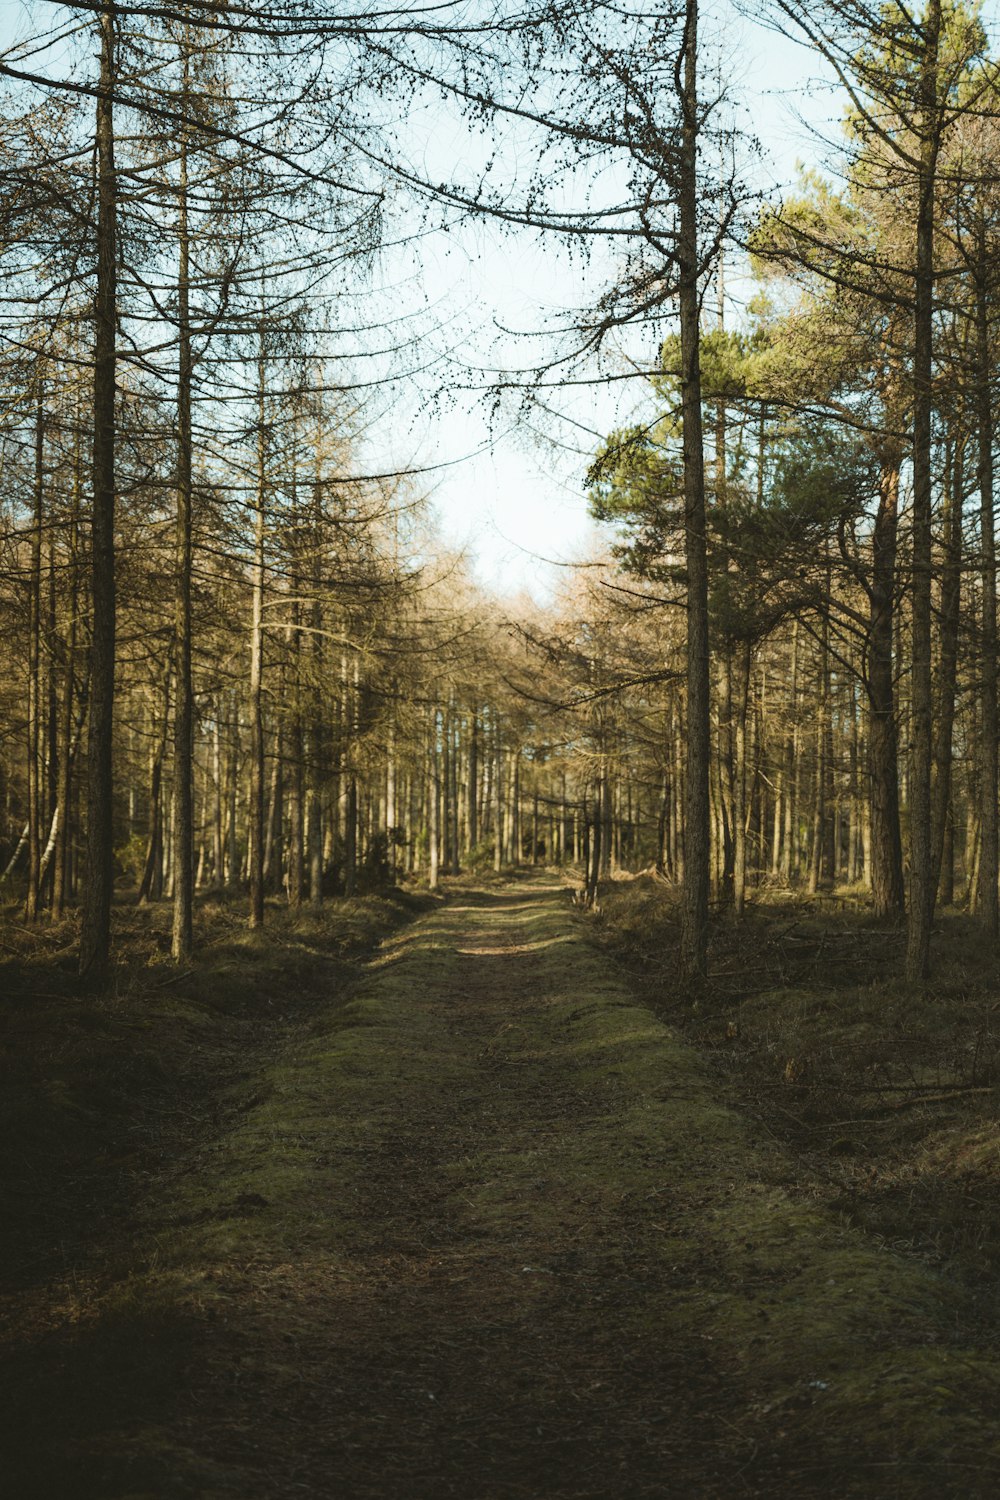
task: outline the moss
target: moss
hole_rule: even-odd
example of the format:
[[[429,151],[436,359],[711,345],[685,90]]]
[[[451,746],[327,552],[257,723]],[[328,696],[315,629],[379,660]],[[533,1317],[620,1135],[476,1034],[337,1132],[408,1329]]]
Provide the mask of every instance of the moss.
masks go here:
[[[832,1051],[831,1033],[856,1040],[875,1024],[876,997],[783,983],[740,1000],[744,1032],[738,1043],[699,1048],[637,999],[556,887],[454,896],[384,944],[350,995],[324,994],[313,954],[310,1005],[277,1033],[174,1179],[160,1181],[119,1282],[93,1301],[87,1318],[112,1341],[131,1326],[150,1350],[181,1327],[199,1354],[191,1405],[175,1392],[172,1417],[137,1413],[98,1440],[122,1459],[101,1497],[161,1493],[171,1467],[181,1494],[262,1494],[253,1443],[270,1444],[274,1471],[311,1436],[218,1433],[265,1406],[300,1400],[304,1361],[312,1387],[338,1378],[347,1358],[353,1380],[371,1380],[352,1419],[352,1456],[369,1440],[386,1493],[405,1493],[406,1478],[384,1478],[420,1393],[456,1382],[444,1424],[456,1422],[464,1387],[483,1381],[484,1348],[500,1390],[489,1419],[524,1445],[549,1421],[549,1371],[564,1409],[575,1411],[634,1365],[643,1372],[620,1399],[652,1430],[660,1357],[697,1385],[721,1478],[712,1493],[814,1494],[987,1497],[1000,1466],[1000,1430],[991,1399],[1000,1370],[970,1290],[923,1257],[893,1249],[719,1084],[718,1050],[756,1056],[779,1093],[788,1045]],[[989,1172],[991,1136],[967,1136],[963,1171]],[[213,1395],[214,1385],[239,1359],[252,1394]],[[228,987],[211,1011],[228,1029],[246,1003]],[[192,995],[179,998],[175,1024],[193,1037],[213,1034],[188,1016]],[[414,1362],[397,1399],[388,1387],[394,1359]],[[945,1137],[922,1160],[925,1176],[945,1169]],[[593,1478],[587,1494],[616,1493],[620,1470]],[[316,1426],[337,1423],[346,1384]],[[688,1415],[685,1442],[705,1444]],[[489,1435],[480,1413],[474,1457]],[[630,1475],[641,1460],[631,1428]]]

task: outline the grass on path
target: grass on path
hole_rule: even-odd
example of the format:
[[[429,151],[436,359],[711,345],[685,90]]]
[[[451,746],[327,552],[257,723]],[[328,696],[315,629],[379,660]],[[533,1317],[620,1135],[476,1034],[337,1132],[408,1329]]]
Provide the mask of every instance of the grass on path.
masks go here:
[[[53,1438],[46,1452],[21,1450],[18,1494],[118,1500],[334,1497],[344,1500],[607,1500],[697,1496],[984,1497],[1000,1492],[999,1362],[968,1339],[963,1293],[927,1266],[883,1248],[833,1215],[776,1144],[725,1103],[700,1056],[634,998],[607,958],[593,949],[563,890],[543,882],[488,892],[465,891],[385,944],[347,1005],[322,1002],[258,1070],[243,1108],[147,1195],[115,1281],[77,1297],[67,1290],[58,1360],[46,1362],[25,1329],[17,1352],[26,1370],[44,1368],[47,1387],[30,1389],[34,1412],[46,1400]],[[76,1489],[57,1488],[72,1464]]]

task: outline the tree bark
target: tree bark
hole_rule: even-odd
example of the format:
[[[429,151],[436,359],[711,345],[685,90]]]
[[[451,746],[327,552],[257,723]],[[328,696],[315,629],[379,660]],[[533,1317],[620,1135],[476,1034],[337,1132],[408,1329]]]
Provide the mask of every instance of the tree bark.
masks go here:
[[[56,800],[61,812],[54,855],[52,910],[53,921],[62,918],[69,887],[68,853],[71,822],[70,807],[74,758],[73,719],[78,621],[78,600],[77,557],[80,503],[82,490],[82,443],[78,414],[71,506],[69,522],[68,555],[69,586],[68,615],[63,642],[63,677],[60,710],[59,755],[56,788]]]
[[[737,655],[738,671],[737,688],[738,694],[734,727],[732,801],[733,831],[733,877],[732,890],[733,914],[738,919],[744,915],[748,871],[747,828],[748,744],[747,727],[752,654],[750,642],[741,642]]]
[[[998,847],[998,797],[1000,774],[998,691],[998,650],[993,453],[993,429],[991,387],[993,372],[988,319],[988,262],[985,231],[981,226],[977,260],[977,400],[978,482],[980,497],[982,616],[982,682],[981,803],[979,877],[977,884],[976,915],[991,938],[998,934],[998,885],[1000,858]]]
[[[494,870],[498,873],[502,870],[504,861],[504,839],[505,829],[504,806],[504,765],[499,716],[497,716],[495,728],[494,790],[495,796],[495,831]]]
[[[938,52],[941,27],[941,0],[927,0],[921,28],[923,45],[919,83],[919,166],[917,178],[918,202],[914,289],[913,424],[913,541],[911,706],[912,746],[910,785],[910,899],[906,964],[907,979],[921,984],[928,974],[931,930],[936,895],[931,844],[932,706],[931,630],[932,626],[931,570],[932,566],[932,374],[934,290],[934,204],[939,133],[938,106]]]
[[[960,411],[951,459],[946,471],[942,543],[942,571],[939,607],[939,651],[936,689],[937,717],[933,739],[932,825],[932,877],[935,891],[940,892],[946,828],[948,824],[952,792],[953,734],[955,716],[961,593],[961,550],[965,439]]]
[[[883,454],[880,473],[879,502],[873,531],[871,582],[869,591],[868,666],[865,685],[869,703],[870,851],[872,904],[876,916],[882,918],[904,915],[905,901],[899,804],[899,780],[896,711],[893,664],[896,562],[900,468],[898,452]]]
[[[428,885],[432,891],[437,889],[439,882],[440,793],[438,761],[438,713],[434,710],[430,713],[427,773],[427,800],[428,808],[427,823],[428,845]]]
[[[697,155],[698,133],[697,62],[697,0],[686,0],[682,69],[682,135],[679,169],[678,297],[682,372],[683,479],[687,613],[686,671],[687,693],[687,746],[682,943],[682,966],[689,983],[701,984],[707,973],[710,847],[709,792],[710,725],[708,599],[705,487],[699,348],[699,284]]]
[[[114,109],[116,22],[113,0],[105,0],[100,15],[101,57],[96,116],[97,197],[97,288],[95,302],[95,356],[93,402],[93,509],[91,531],[91,602],[93,614],[90,681],[87,818],[87,873],[81,932],[79,967],[82,976],[99,983],[106,976],[110,955],[110,932],[114,863],[113,840],[113,742],[116,636],[115,509],[117,262],[117,182],[115,162]]]
[[[249,927],[258,930],[264,923],[265,748],[263,714],[263,602],[265,555],[265,519],[267,462],[265,334],[261,328],[258,360],[257,465],[257,488],[254,518],[254,551],[252,586],[249,687],[250,705],[250,797],[248,828],[250,847],[249,870]]]
[[[479,748],[477,711],[473,710],[470,718],[467,766],[468,783],[467,792],[467,839],[469,852],[475,849],[479,839],[478,814],[478,760]]]
[[[176,962],[189,959],[193,946],[193,705],[191,589],[192,563],[192,352],[189,297],[188,169],[186,135],[181,131],[178,200],[178,367],[177,412],[178,429],[175,546],[174,656],[176,689],[173,755],[174,794],[173,901],[171,953]],[[188,61],[185,47],[183,98],[188,99]]]
[[[44,509],[44,387],[40,379],[36,402],[34,491],[30,557],[29,598],[27,763],[28,817],[28,862],[25,914],[27,922],[36,921],[39,912],[41,871],[41,828],[43,816],[41,619],[43,513]]]

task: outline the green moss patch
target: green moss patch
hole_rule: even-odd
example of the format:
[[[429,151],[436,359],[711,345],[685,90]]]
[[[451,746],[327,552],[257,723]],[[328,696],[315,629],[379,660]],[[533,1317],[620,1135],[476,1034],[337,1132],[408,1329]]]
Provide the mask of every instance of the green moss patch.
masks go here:
[[[877,1023],[869,995],[854,1029],[844,997],[813,993],[800,977],[726,1005],[709,995],[696,1017],[675,990],[691,1039],[654,1011],[590,940],[594,929],[552,881],[479,891],[452,888],[448,900],[384,944],[347,995],[321,992],[324,957],[296,977],[313,996],[255,1051],[211,1129],[205,1125],[137,1200],[118,1276],[66,1294],[59,1358],[77,1373],[103,1339],[142,1351],[125,1391],[108,1382],[100,1421],[67,1421],[66,1460],[81,1464],[80,1499],[149,1496],[482,1496],[489,1500],[607,1500],[611,1496],[993,1496],[1000,1484],[1000,1421],[994,1407],[998,1365],[980,1294],[942,1262],[864,1223],[843,1176],[833,1181],[761,1115],[744,1107],[718,1059],[744,1049],[784,1101],[809,1098],[808,1074],[786,1078],[787,1055],[839,1058]],[[987,1128],[965,1137],[963,1181],[980,1183],[992,1163]],[[945,1170],[947,1129],[911,1165],[926,1181]],[[205,1036],[201,1020],[177,1017],[187,1036]],[[169,1373],[145,1380],[144,1361]]]

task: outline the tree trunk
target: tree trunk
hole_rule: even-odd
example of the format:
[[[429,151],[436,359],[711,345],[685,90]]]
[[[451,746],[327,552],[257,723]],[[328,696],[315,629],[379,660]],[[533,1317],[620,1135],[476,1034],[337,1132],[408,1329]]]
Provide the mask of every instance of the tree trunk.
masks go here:
[[[249,870],[250,878],[249,923],[250,929],[260,929],[264,923],[265,751],[263,714],[263,602],[265,555],[265,516],[267,471],[266,370],[265,333],[262,325],[258,358],[257,465],[257,488],[254,521],[254,556],[252,576],[252,595],[249,686],[250,706],[250,745]]]
[[[441,745],[440,778],[441,800],[441,836],[443,869],[446,874],[454,873],[457,861],[456,853],[453,841],[452,796],[453,783],[452,770],[453,758],[451,712],[449,708],[442,712],[440,733]]]
[[[468,786],[467,790],[468,804],[467,834],[469,851],[474,850],[479,840],[478,813],[478,755],[479,751],[478,732],[478,717],[475,710],[470,717],[468,757]]]
[[[298,596],[301,586],[299,578],[293,574],[292,587],[296,597],[292,607],[291,642],[293,656],[292,675],[294,699],[292,705],[290,737],[291,741],[291,768],[289,798],[288,902],[294,909],[302,905],[305,885],[305,861],[304,828],[306,799],[305,788],[305,742],[303,722],[302,634],[299,626],[299,603]]]
[[[499,718],[496,725],[496,737],[494,771],[495,805],[495,840],[494,867],[496,874],[502,870],[504,859],[504,838],[505,830],[503,777],[504,768],[502,742],[500,736]]]
[[[306,791],[306,833],[309,897],[309,903],[312,909],[319,910],[323,902],[323,867],[322,808],[319,788],[312,784]]]
[[[344,858],[344,887],[345,895],[351,896],[355,894],[357,883],[358,790],[356,777],[351,773],[347,780],[345,799]]]
[[[808,890],[811,896],[816,895],[823,880],[825,844],[824,834],[827,815],[827,759],[829,739],[829,670],[826,645],[826,633],[824,621],[823,641],[815,732],[814,795]]]
[[[283,805],[283,782],[284,762],[281,730],[279,726],[274,735],[274,754],[267,807],[263,862],[263,881],[266,889],[273,890],[280,887],[281,850],[283,845],[284,810]]]
[[[60,711],[59,758],[56,789],[56,800],[61,813],[54,856],[52,911],[53,921],[62,917],[69,888],[68,856],[71,824],[70,811],[74,757],[73,734],[73,717],[78,620],[77,552],[80,502],[82,489],[82,451],[80,435],[77,431],[68,545],[69,590],[68,617],[63,643],[63,678]]]
[[[613,820],[612,793],[606,754],[602,748],[600,760],[598,799],[598,809],[601,823],[599,839],[600,851],[599,877],[606,880],[610,877],[612,866],[612,838]]]
[[[789,689],[789,724],[784,738],[782,780],[784,794],[783,801],[780,872],[783,884],[790,888],[797,866],[796,849],[798,811],[796,793],[796,731],[798,710],[799,638],[799,623],[797,619],[793,625],[791,651],[791,665]]]
[[[597,899],[603,855],[603,804],[600,784],[589,816],[585,815],[585,826],[592,831],[587,850],[589,857],[586,865],[584,903],[588,909],[594,906]]]
[[[678,184],[679,232],[677,247],[679,274],[679,310],[682,374],[683,479],[687,597],[687,746],[682,943],[682,965],[688,981],[699,985],[707,973],[710,841],[709,808],[710,710],[706,516],[699,349],[698,149],[697,50],[697,0],[686,0],[682,68],[682,131]]]
[[[440,796],[440,786],[438,764],[438,717],[436,709],[430,716],[430,729],[428,751],[427,787],[428,879],[429,887],[432,891],[438,889],[439,879]]]
[[[933,739],[932,824],[932,875],[935,891],[940,888],[946,828],[948,824],[952,792],[953,738],[956,698],[961,589],[962,515],[964,483],[964,433],[961,429],[963,415],[959,412],[951,462],[946,476],[942,544],[942,570],[939,611],[939,657],[935,698],[938,710]]]
[[[100,16],[101,56],[96,116],[97,201],[97,286],[95,302],[95,353],[93,403],[93,508],[91,532],[91,601],[93,616],[90,681],[87,822],[87,876],[81,931],[79,968],[82,975],[98,983],[106,976],[110,953],[110,927],[113,890],[113,735],[116,649],[115,514],[117,259],[117,184],[115,164],[114,103],[116,28],[113,0],[104,0]]]
[[[228,888],[235,890],[240,880],[238,826],[240,742],[240,729],[239,714],[234,694],[231,704],[231,711],[226,780],[227,822],[226,882]]]
[[[732,813],[733,817],[733,846],[734,850],[732,896],[734,916],[738,919],[742,917],[745,905],[748,867],[747,852],[747,830],[748,742],[747,727],[752,651],[750,642],[742,642],[737,653],[737,698],[734,728],[733,783]]]
[[[174,786],[174,876],[171,953],[176,962],[189,959],[193,946],[193,716],[191,585],[192,571],[192,352],[189,299],[188,179],[186,136],[182,127],[178,199],[178,336],[179,342],[177,408],[178,431],[175,548],[174,659],[176,691],[173,756]],[[188,54],[184,48],[183,99],[188,99]]]
[[[451,771],[449,797],[451,813],[451,824],[452,874],[459,875],[461,868],[460,811],[461,798],[460,793],[460,717],[452,704],[450,737],[451,743]]]
[[[386,853],[389,876],[392,883],[396,884],[397,874],[397,856],[398,834],[396,743],[396,732],[394,723],[390,723],[388,730],[385,793],[385,819]]]
[[[934,204],[938,142],[938,49],[941,26],[941,0],[927,0],[921,28],[923,45],[919,83],[919,156],[914,295],[913,413],[913,538],[911,710],[910,837],[910,902],[905,973],[911,982],[924,982],[929,968],[930,940],[936,892],[931,847],[932,710],[931,632],[932,622],[932,377],[934,288]]]
[[[28,791],[28,862],[25,916],[29,922],[37,919],[40,900],[41,858],[41,827],[43,816],[41,627],[42,543],[44,496],[44,388],[39,379],[36,405],[34,499],[31,539],[29,591],[27,787]]]
[[[977,285],[977,352],[978,374],[977,405],[978,477],[982,550],[981,576],[982,592],[982,654],[981,822],[976,914],[990,938],[998,936],[998,855],[998,782],[1000,778],[998,691],[998,658],[996,553],[994,523],[993,427],[991,397],[993,370],[988,324],[987,279],[989,267],[984,228],[980,228]]]
[[[876,917],[903,916],[905,905],[899,802],[898,755],[893,663],[896,559],[900,465],[898,452],[882,456],[879,501],[873,532],[871,583],[869,592],[868,667],[866,683],[869,707],[870,828],[869,836],[872,904]]]

